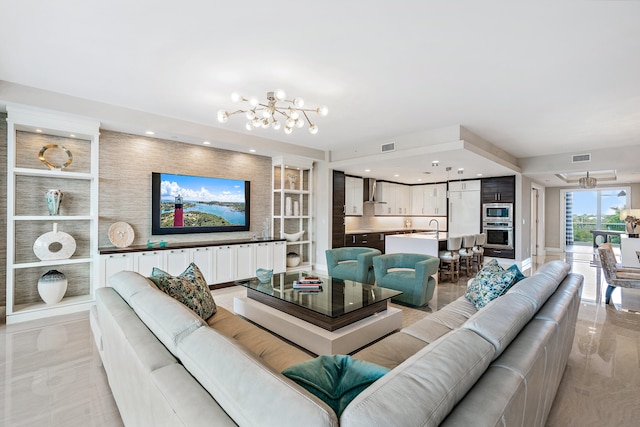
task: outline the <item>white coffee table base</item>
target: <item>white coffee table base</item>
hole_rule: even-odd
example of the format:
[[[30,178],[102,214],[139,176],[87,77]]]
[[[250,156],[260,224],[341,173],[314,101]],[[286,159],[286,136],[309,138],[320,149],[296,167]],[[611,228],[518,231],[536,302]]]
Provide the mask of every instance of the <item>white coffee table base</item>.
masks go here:
[[[402,324],[402,310],[390,307],[383,311],[332,332],[324,329],[246,297],[234,297],[234,312],[318,355],[348,354],[400,328]]]

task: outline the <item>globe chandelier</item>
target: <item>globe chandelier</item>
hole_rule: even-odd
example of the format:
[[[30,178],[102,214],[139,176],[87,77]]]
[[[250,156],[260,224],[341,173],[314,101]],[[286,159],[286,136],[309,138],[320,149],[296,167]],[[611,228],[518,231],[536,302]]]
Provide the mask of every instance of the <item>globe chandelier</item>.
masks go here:
[[[234,92],[231,96],[232,101],[238,103],[249,103],[245,108],[230,112],[223,110],[218,110],[218,121],[225,124],[232,115],[243,113],[248,120],[245,125],[246,130],[252,130],[260,127],[265,129],[270,127],[278,131],[283,125],[285,134],[291,134],[294,128],[302,128],[307,122],[309,132],[315,135],[318,131],[317,125],[311,122],[308,113],[316,113],[322,116],[328,115],[328,110],[326,106],[315,108],[303,108],[304,102],[302,98],[295,98],[291,100],[286,99],[286,93],[282,90],[267,92],[267,102],[262,102],[255,97],[247,98]]]
[[[597,179],[589,176],[589,172],[587,170],[586,177],[581,177],[579,180],[579,187],[585,189],[592,189],[596,187],[597,185]]]

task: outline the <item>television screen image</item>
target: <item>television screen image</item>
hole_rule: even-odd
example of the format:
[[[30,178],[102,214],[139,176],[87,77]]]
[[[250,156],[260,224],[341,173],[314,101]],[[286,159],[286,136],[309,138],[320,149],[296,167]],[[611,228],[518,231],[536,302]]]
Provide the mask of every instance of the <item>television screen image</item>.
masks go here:
[[[152,173],[152,234],[180,234],[237,231],[249,231],[249,207],[250,185],[249,181],[220,178],[158,173]]]

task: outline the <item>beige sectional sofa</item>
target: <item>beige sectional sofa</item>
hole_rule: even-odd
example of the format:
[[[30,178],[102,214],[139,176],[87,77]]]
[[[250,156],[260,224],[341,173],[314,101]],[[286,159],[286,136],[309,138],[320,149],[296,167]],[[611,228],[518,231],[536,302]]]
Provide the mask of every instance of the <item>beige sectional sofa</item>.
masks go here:
[[[416,323],[356,353],[355,357],[389,367],[391,371],[363,391],[348,405],[339,418],[325,403],[280,373],[285,368],[314,357],[222,308],[207,322],[158,289],[147,279],[133,272],[120,272],[110,279],[110,287],[97,289],[97,304],[92,316],[96,338],[114,397],[126,426],[301,426],[424,426],[447,425],[455,426],[544,425],[565,367],[572,344],[582,285],[582,276],[569,273],[569,266],[559,260],[543,265],[532,277],[520,281],[509,292],[478,311],[463,297]]]

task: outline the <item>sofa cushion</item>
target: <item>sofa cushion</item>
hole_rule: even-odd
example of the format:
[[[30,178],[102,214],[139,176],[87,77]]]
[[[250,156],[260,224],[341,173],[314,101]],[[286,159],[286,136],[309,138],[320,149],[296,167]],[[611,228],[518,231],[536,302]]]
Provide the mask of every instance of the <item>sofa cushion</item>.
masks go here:
[[[376,364],[391,369],[393,369],[410,357],[428,345],[428,343],[411,335],[400,331],[400,332],[392,334],[364,348],[353,355],[353,357],[362,360]]]
[[[544,264],[537,270],[535,274],[519,282],[510,289],[508,293],[519,293],[531,299],[536,304],[536,310],[540,309],[551,295],[555,292],[558,286],[567,275],[570,269],[570,265],[562,261],[556,260]]]
[[[495,349],[495,357],[498,357],[509,345],[522,329],[531,319],[537,310],[531,300],[521,295],[509,293],[501,297],[490,302],[484,309],[479,311],[466,322],[461,328],[473,331],[494,345]]]
[[[211,328],[199,328],[178,344],[178,356],[185,367],[224,409],[238,425],[297,427],[303,424],[308,427],[319,426],[338,426],[338,420],[333,410],[321,400],[267,365],[241,344]]]
[[[206,320],[216,312],[217,307],[209,289],[206,280],[197,266],[192,262],[184,272],[179,275],[174,277],[160,269],[154,267],[150,279],[153,282],[163,291],[185,305],[201,317]]]
[[[283,374],[326,402],[339,416],[347,405],[363,390],[387,373],[390,369],[362,360],[355,359],[347,355],[323,355],[316,358],[290,367],[282,371]]]
[[[110,286],[113,287],[124,300],[129,303],[131,298],[134,294],[150,287],[156,288],[156,285],[150,280],[136,272],[132,271],[121,271],[109,277],[108,281]]]
[[[312,359],[314,357],[304,351],[285,342],[267,331],[222,307],[218,307],[216,315],[211,317],[207,320],[207,324],[218,331],[227,336],[237,340],[251,351],[265,363],[277,371],[281,371],[290,366]]]
[[[491,266],[485,270],[484,267],[470,283],[464,296],[479,310],[488,304],[489,302],[502,295],[513,285],[516,277],[516,272],[502,269],[498,264],[498,268]]]
[[[131,306],[138,316],[153,333],[165,346],[173,355],[176,355],[176,346],[183,338],[204,325],[203,320],[198,316],[179,302],[158,289],[149,287],[148,289],[136,293],[131,299]]]
[[[493,358],[495,350],[491,344],[473,332],[465,329],[456,329],[424,348],[374,383],[358,395],[344,410],[340,419],[340,427],[365,426],[438,426],[442,421],[483,374]]]

